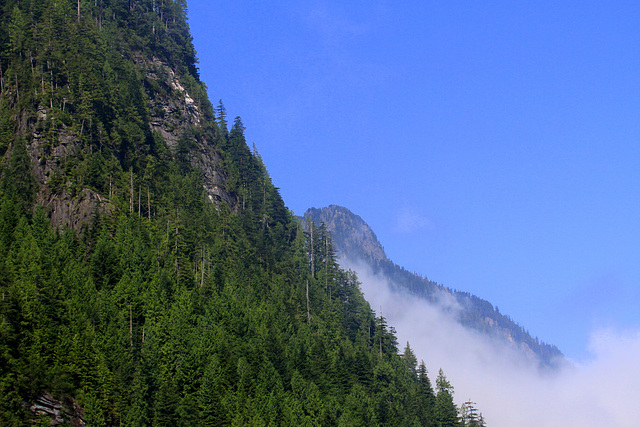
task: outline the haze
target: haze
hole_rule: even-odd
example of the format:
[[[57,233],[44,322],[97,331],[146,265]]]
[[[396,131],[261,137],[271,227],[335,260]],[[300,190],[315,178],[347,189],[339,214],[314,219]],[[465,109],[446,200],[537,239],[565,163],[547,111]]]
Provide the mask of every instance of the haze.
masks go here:
[[[349,266],[358,273],[364,294],[374,309],[396,327],[401,351],[408,341],[419,359],[425,360],[433,383],[440,367],[455,386],[455,401],[459,405],[468,400],[474,401],[485,417],[488,425],[493,427],[532,426],[629,426],[632,420],[640,419],[640,408],[637,404],[637,398],[640,394],[640,372],[637,368],[637,362],[640,358],[640,334],[605,329],[594,331],[591,336],[589,361],[578,364],[566,363],[557,372],[541,371],[537,363],[511,347],[461,327],[443,307],[451,308],[455,301],[444,296],[439,307],[405,294],[392,293],[385,279],[374,276],[368,268],[360,264]]]

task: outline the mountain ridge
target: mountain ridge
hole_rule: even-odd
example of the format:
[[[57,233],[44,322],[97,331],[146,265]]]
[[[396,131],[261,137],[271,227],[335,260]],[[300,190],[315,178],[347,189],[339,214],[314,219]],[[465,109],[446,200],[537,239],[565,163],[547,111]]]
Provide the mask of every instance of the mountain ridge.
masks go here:
[[[514,347],[528,358],[535,358],[543,368],[557,368],[564,358],[560,350],[555,346],[540,341],[508,316],[502,313],[488,301],[467,292],[451,289],[405,269],[387,258],[381,245],[371,227],[360,217],[344,207],[336,205],[321,208],[310,208],[303,215],[304,220],[310,220],[317,224],[325,224],[333,239],[337,253],[345,258],[344,267],[363,262],[376,274],[388,280],[394,292],[405,292],[422,299],[427,303],[435,304],[441,291],[452,296],[460,307],[457,320],[461,325],[489,336],[496,337]]]

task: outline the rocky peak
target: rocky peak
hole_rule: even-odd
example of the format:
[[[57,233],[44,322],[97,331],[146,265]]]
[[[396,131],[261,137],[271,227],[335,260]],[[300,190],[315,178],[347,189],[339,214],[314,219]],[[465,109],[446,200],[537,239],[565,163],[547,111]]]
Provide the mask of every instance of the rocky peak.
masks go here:
[[[331,205],[320,209],[314,208],[308,209],[304,215],[305,220],[309,219],[318,224],[323,222],[332,235],[336,249],[339,255],[349,259],[355,260],[360,259],[370,261],[379,262],[388,259],[382,246],[371,228],[363,219],[346,208],[335,205]]]

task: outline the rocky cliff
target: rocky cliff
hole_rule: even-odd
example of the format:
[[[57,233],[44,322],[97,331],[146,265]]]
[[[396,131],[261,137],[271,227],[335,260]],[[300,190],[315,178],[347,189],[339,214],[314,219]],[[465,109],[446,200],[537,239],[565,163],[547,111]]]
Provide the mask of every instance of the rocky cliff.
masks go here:
[[[80,229],[94,217],[113,211],[116,197],[147,216],[158,209],[153,200],[153,168],[164,159],[178,157],[201,175],[208,198],[217,205],[225,203],[235,210],[237,197],[227,184],[229,174],[224,167],[220,138],[227,130],[218,128],[215,116],[195,67],[195,55],[190,40],[184,40],[185,28],[184,12],[176,1],[163,6],[131,2],[127,10],[119,10],[120,4],[86,6],[86,10],[78,9],[77,20],[54,2],[45,2],[25,15],[21,8],[8,6],[0,18],[8,23],[0,33],[0,39],[8,40],[11,53],[0,65],[1,100],[0,107],[0,166],[9,164],[16,144],[24,144],[31,163],[35,186],[22,196],[34,205],[44,206],[54,226]],[[147,24],[154,27],[153,33],[147,33]],[[31,27],[35,33],[24,32]]]
[[[362,218],[343,207],[335,205],[330,205],[329,207],[320,209],[314,208],[307,209],[303,218],[312,220],[318,224],[323,222],[331,233],[337,249],[341,255],[353,259],[361,259],[371,261],[377,263],[387,259],[387,257],[382,246],[378,240],[376,234]]]

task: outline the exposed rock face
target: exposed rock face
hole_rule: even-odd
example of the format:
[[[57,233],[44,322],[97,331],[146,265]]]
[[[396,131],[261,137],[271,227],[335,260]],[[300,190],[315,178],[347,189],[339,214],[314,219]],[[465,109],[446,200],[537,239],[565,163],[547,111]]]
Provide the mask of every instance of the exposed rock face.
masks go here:
[[[50,394],[46,392],[42,392],[28,407],[30,412],[35,416],[40,418],[45,417],[49,418],[50,425],[70,425],[78,427],[87,425],[83,419],[84,415],[84,410],[73,400],[66,403],[56,399]]]
[[[52,183],[56,174],[64,164],[67,159],[78,154],[80,142],[76,135],[71,132],[64,125],[58,133],[58,145],[52,146],[38,130],[37,125],[32,133],[32,137],[28,146],[34,176],[38,185],[38,193],[36,199],[38,203],[48,209],[51,222],[54,227],[66,227],[76,230],[80,230],[84,224],[88,224],[96,213],[104,214],[112,210],[113,206],[97,192],[88,188],[82,189],[78,194],[72,195],[66,190],[59,192],[52,191]],[[38,120],[45,120],[48,112],[44,107],[38,107]]]
[[[38,182],[42,184],[46,184],[54,172],[66,158],[76,156],[78,152],[79,138],[64,125],[62,125],[56,136],[58,141],[54,147],[42,133],[38,124],[47,119],[48,111],[45,107],[40,106],[38,109],[38,122],[32,131],[28,147],[30,153],[31,159],[34,164],[34,174]]]
[[[224,170],[218,167],[221,158],[219,153],[210,147],[200,144],[197,151],[191,158],[191,164],[202,172],[204,180],[203,186],[208,196],[209,200],[219,206],[221,202],[227,203],[233,211],[237,205],[237,198],[225,189],[225,184],[227,177]]]
[[[172,69],[157,58],[147,61],[139,61],[138,65],[144,67],[147,79],[156,83],[171,96],[149,96],[149,110],[151,118],[150,126],[152,130],[159,132],[169,147],[175,150],[180,137],[188,127],[200,127],[202,118],[200,108],[181,83],[179,78]]]
[[[137,59],[138,65],[144,69],[147,81],[153,82],[161,88],[161,93],[167,93],[167,96],[159,96],[151,90],[148,99],[151,120],[149,124],[151,129],[159,133],[171,149],[175,151],[182,136],[191,129],[201,127],[205,119],[201,110],[201,104],[199,100],[194,100],[181,82],[179,77],[171,67],[155,57],[150,60]],[[212,142],[205,140],[197,140],[197,147],[191,154],[190,163],[203,174],[204,181],[203,185],[210,201],[218,205],[222,202],[226,202],[233,210],[237,203],[236,198],[225,189],[226,173],[218,166],[222,156],[215,148]]]
[[[359,216],[354,214],[346,208],[335,205],[331,205],[323,209],[310,208],[304,215],[305,220],[309,218],[318,224],[322,222],[332,234],[336,249],[340,255],[355,260],[359,259],[363,260],[372,261],[377,263],[388,259],[382,246],[370,226]]]
[[[112,205],[95,191],[86,188],[78,195],[72,197],[65,191],[61,194],[50,194],[47,199],[41,201],[42,205],[49,208],[51,223],[58,227],[70,228],[76,230],[80,230],[84,224],[90,223],[94,216],[98,213],[102,215],[111,211]]]
[[[202,127],[205,120],[214,120],[202,113],[202,103],[209,100],[195,100],[185,87],[181,77],[167,64],[158,59],[134,56],[133,60],[144,79],[143,87],[148,104],[149,118],[149,128],[161,136],[174,154],[182,137],[192,138],[190,145],[189,162],[203,175],[203,186],[210,201],[216,204],[227,203],[233,211],[237,203],[237,197],[226,189],[227,176],[221,165],[221,154],[210,137],[205,134],[193,137],[193,130]],[[44,130],[46,121],[51,119],[50,107],[39,105],[32,116],[23,113],[19,131],[26,136],[28,150],[32,164],[32,169],[38,185],[37,203],[46,207],[53,227],[68,227],[78,231],[92,220],[96,213],[106,214],[114,210],[108,196],[88,187],[70,190],[66,186],[66,161],[92,149],[84,146],[79,136],[64,124],[60,124],[54,138]],[[11,154],[10,148],[5,154],[6,160]]]

